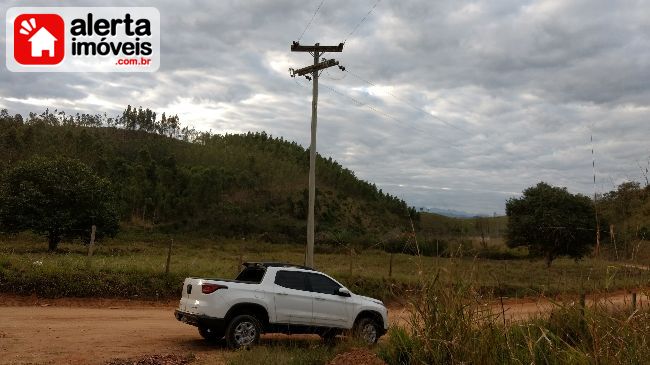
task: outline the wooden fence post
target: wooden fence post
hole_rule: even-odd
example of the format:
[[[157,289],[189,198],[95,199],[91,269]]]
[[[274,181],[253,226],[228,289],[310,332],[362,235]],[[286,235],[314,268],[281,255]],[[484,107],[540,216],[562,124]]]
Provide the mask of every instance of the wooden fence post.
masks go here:
[[[88,251],[88,257],[90,257],[93,255],[95,239],[96,229],[96,225],[92,225],[91,230],[91,234],[89,246]]]
[[[610,224],[610,238],[613,243],[614,248],[615,250],[616,260],[619,260],[618,250],[617,248],[615,232],[615,228],[614,224]]]
[[[389,270],[388,277],[390,278],[392,277],[393,263],[393,252],[391,252],[390,255],[389,266]]]
[[[636,311],[637,307],[637,294],[634,290],[634,292],[632,292],[632,310],[633,312]]]
[[[353,253],[351,246],[349,249],[349,276],[352,276],[353,261],[352,257]]]
[[[173,242],[173,237],[170,241],[168,248],[168,253],[166,262],[165,273],[168,274],[170,270],[170,264],[171,254]]]

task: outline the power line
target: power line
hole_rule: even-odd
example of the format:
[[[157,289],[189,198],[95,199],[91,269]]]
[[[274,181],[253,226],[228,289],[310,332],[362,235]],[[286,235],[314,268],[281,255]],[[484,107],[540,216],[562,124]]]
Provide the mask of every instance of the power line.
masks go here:
[[[347,40],[348,39],[355,33],[360,26],[368,17],[374,10],[381,0],[377,0],[365,16],[364,15],[361,19],[348,35],[345,38],[343,42],[345,44]]]
[[[409,102],[393,93],[387,90],[384,91],[395,99],[395,100],[408,106],[442,123],[447,126],[455,129],[465,134],[469,138],[486,134],[472,132],[464,128],[458,126],[438,116],[437,116],[422,108]],[[356,78],[374,87],[380,87],[380,86],[364,78],[349,70],[349,68],[345,67],[344,71]],[[487,137],[482,142],[496,149],[500,149],[500,147],[491,141]],[[541,169],[547,169],[537,162],[529,161],[527,162],[532,166]],[[463,108],[465,107],[456,103],[451,103]]]
[[[393,93],[387,90],[385,92],[390,95],[395,99],[409,106],[414,109],[423,113],[430,117],[435,119],[450,127],[458,130],[467,134],[472,134],[472,133],[450,122],[449,122],[442,118],[430,113],[424,109],[417,106],[397,96]],[[345,71],[352,75],[354,77],[370,85],[376,87],[380,87],[372,82],[367,80],[356,74],[350,71],[346,67]]]
[[[325,0],[321,0],[320,4],[319,4],[311,18],[307,25],[301,34],[298,39],[298,43],[301,40],[305,33],[308,29],[312,23],[315,17],[319,11]]]
[[[462,150],[459,146],[449,143],[448,140],[436,136],[422,129],[404,121],[390,114],[379,109],[368,103],[363,102],[353,97],[324,84],[320,84],[324,87],[340,96],[350,99],[359,106],[364,106],[374,112],[428,136],[440,142],[446,146],[460,153],[465,154],[467,151]],[[476,136],[476,134],[468,131],[449,122],[439,117],[433,115],[421,108],[403,100],[391,92],[386,92],[397,100],[407,105],[424,113],[433,118],[442,122],[446,125],[462,132],[468,137]],[[345,68],[344,71],[361,80],[373,86],[377,87],[376,83],[366,80]],[[541,170],[548,169],[537,162],[531,161],[526,161],[530,166]],[[484,142],[489,145],[495,148],[499,148],[495,144],[486,139]],[[301,86],[306,87],[302,85],[298,84]]]
[[[339,78],[333,77],[332,76],[329,72],[328,70],[324,70],[324,71],[327,76],[323,76],[326,78],[333,81],[340,81],[346,78],[347,74],[345,72],[342,77]]]
[[[338,95],[349,99],[359,106],[364,106],[376,113],[381,115],[387,118],[397,122],[402,125],[417,131],[437,140],[448,147],[453,149],[460,153],[464,153],[458,146],[451,144],[444,139],[433,135],[422,129],[411,124],[407,123],[400,119],[395,117],[394,116],[379,109],[370,104],[359,101],[359,100],[325,84],[320,85],[324,87]]]
[[[481,135],[481,133],[477,134],[466,129],[458,126],[414,104],[409,102],[403,98],[400,97],[391,92],[392,91],[385,90],[385,92],[398,101],[442,123],[447,126],[455,129],[471,137]],[[356,78],[374,87],[380,87],[380,86],[358,75],[351,71],[346,67],[344,71]],[[486,138],[483,142],[493,147],[498,149],[499,147]],[[463,108],[463,106],[456,103],[449,102]]]

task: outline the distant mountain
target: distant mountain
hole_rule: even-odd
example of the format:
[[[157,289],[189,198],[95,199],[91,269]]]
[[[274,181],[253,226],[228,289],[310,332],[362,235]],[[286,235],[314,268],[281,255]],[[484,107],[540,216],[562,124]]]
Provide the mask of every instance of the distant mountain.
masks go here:
[[[456,218],[473,218],[479,216],[488,216],[490,215],[480,214],[468,213],[468,212],[449,209],[432,208],[422,207],[417,209],[420,211],[442,215],[447,217]]]

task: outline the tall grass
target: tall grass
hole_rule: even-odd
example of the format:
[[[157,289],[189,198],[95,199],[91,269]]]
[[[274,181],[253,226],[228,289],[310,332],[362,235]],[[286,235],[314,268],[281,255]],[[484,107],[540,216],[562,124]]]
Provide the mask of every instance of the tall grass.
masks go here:
[[[528,364],[536,363],[553,364],[627,363],[631,364],[646,363],[650,360],[650,314],[646,311],[619,309],[614,310],[604,304],[584,307],[580,304],[565,305],[559,303],[554,311],[532,319],[519,322],[505,321],[501,314],[490,306],[484,305],[485,299],[470,280],[459,280],[452,285],[442,283],[438,274],[431,278],[423,279],[422,290],[412,297],[409,303],[410,313],[408,324],[391,328],[387,340],[379,349],[380,357],[390,364]]]

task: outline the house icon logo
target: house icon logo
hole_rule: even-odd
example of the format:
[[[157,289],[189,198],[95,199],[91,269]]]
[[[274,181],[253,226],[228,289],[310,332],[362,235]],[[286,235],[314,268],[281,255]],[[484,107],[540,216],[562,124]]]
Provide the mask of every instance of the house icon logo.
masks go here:
[[[60,63],[63,59],[65,55],[65,28],[63,19],[58,14],[20,14],[14,22],[14,57],[17,62],[23,65],[54,65]]]

